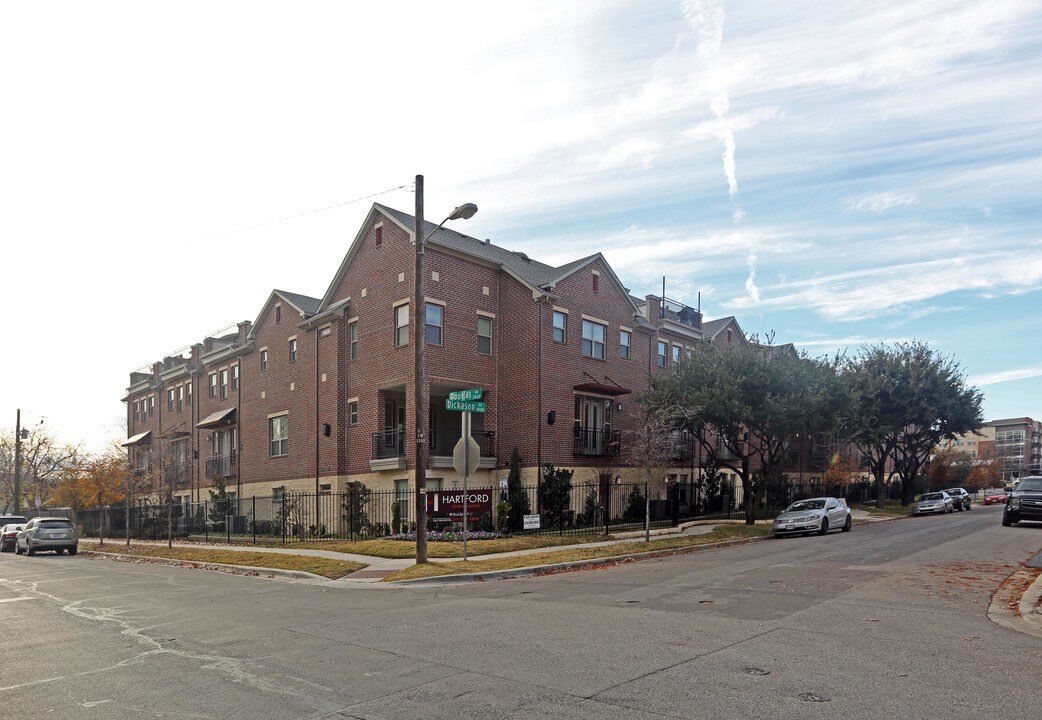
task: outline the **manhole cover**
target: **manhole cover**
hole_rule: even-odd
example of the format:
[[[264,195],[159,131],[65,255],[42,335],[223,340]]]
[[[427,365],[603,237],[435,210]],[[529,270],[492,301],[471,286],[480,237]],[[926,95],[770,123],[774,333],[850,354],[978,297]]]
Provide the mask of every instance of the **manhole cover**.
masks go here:
[[[746,674],[762,676],[769,675],[771,671],[766,669],[754,667],[747,667],[742,669]]]
[[[797,696],[802,700],[810,702],[829,702],[830,698],[826,696],[813,693],[802,693]]]

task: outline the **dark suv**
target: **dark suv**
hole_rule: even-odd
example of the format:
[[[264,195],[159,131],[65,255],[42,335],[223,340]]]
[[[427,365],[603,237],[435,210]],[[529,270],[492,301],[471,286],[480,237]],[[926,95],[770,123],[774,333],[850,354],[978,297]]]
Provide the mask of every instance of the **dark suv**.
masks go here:
[[[1042,521],[1042,476],[1029,476],[1021,479],[1014,489],[1009,495],[1003,512],[1002,525],[1009,526],[1022,520],[1035,521]]]
[[[954,509],[960,511],[964,510],[968,511],[971,507],[971,496],[964,488],[951,488],[944,490],[952,497]]]

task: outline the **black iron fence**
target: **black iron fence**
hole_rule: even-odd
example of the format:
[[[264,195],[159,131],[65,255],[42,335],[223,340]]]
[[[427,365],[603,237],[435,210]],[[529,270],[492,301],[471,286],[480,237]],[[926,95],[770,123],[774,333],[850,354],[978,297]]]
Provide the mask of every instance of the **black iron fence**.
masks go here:
[[[170,532],[177,539],[255,543],[374,539],[415,532],[415,491],[372,490],[359,482],[340,493],[282,493],[277,495],[216,499],[197,503],[149,504],[132,507],[119,506],[77,511],[74,516],[84,536],[124,537],[128,529],[132,538],[165,539]],[[483,491],[493,497],[492,509],[475,514],[468,530],[555,534],[605,534],[642,529],[663,527],[700,519],[743,519],[745,498],[728,483],[711,495],[699,483],[668,483],[649,487],[643,483],[625,483],[608,477],[596,483],[574,483],[558,492],[548,492],[548,486],[524,486],[512,497],[499,488],[468,488],[472,492]],[[834,486],[811,482],[800,484],[785,483],[764,489],[755,496],[756,517],[771,518],[794,500],[818,496],[837,496],[856,503],[875,499],[870,482]],[[443,520],[436,525],[430,521],[428,529],[441,531],[462,529]],[[508,512],[511,503],[521,512]],[[530,516],[527,530],[522,515]]]

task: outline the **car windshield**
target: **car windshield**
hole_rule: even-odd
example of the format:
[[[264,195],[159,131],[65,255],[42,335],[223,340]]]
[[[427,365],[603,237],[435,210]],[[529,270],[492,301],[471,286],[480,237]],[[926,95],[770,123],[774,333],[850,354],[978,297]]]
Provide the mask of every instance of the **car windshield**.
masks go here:
[[[794,512],[812,510],[823,509],[825,506],[825,499],[812,499],[808,500],[798,501],[790,505],[786,510],[786,512]]]
[[[934,501],[943,499],[943,494],[939,493],[930,493],[926,494],[921,497],[921,501]]]
[[[952,489],[948,489],[944,491],[948,493],[951,494],[962,494],[964,491],[960,488],[954,488]]]
[[[1016,488],[1018,492],[1030,491],[1031,492],[1037,492],[1042,491],[1042,477],[1031,477],[1022,479]]]
[[[67,520],[43,520],[38,523],[38,527],[51,528],[69,528],[73,527],[72,522]]]

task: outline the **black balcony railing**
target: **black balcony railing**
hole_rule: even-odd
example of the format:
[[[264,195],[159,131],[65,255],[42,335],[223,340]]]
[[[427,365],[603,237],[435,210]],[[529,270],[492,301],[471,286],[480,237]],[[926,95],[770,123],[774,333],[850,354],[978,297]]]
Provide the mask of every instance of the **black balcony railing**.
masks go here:
[[[573,453],[577,455],[615,457],[621,453],[621,432],[616,430],[608,430],[580,427],[576,427],[574,431],[574,438]]]
[[[372,459],[376,460],[381,459],[387,459],[405,456],[405,438],[406,434],[404,430],[390,429],[375,433],[372,438],[373,446]]]
[[[212,457],[206,460],[205,468],[206,478],[211,479],[222,477],[232,477],[236,475],[236,455],[235,451],[231,451],[229,455]]]
[[[461,429],[453,430],[435,430],[430,432],[431,440],[430,454],[434,456],[451,456],[456,445],[462,436]],[[479,432],[472,432],[472,436],[479,445],[481,457],[495,457],[494,432],[477,431]]]
[[[679,461],[688,461],[695,457],[695,447],[696,439],[694,435],[688,432],[675,431],[670,434],[670,455],[671,459]]]

